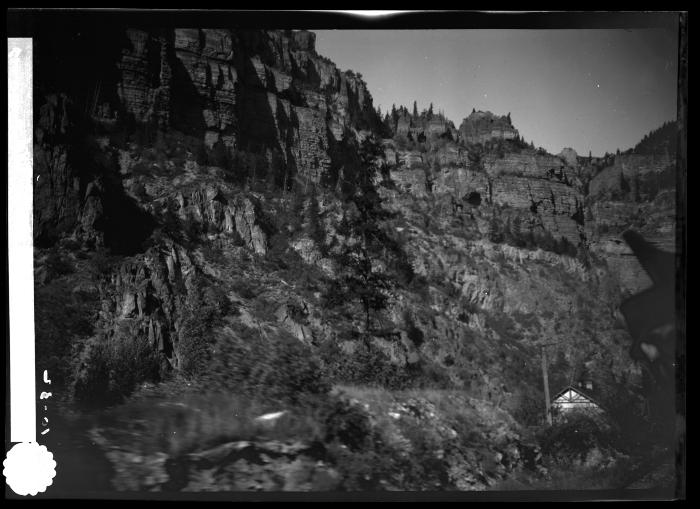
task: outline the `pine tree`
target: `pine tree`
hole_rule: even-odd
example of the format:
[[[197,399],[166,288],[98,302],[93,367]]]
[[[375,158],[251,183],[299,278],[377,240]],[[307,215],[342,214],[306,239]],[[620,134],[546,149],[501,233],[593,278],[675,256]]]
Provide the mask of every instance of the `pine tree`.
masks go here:
[[[387,137],[389,137],[393,136],[395,129],[394,130],[394,126],[392,123],[392,119],[388,113],[386,113],[383,122],[385,129]]]
[[[489,240],[494,243],[501,243],[504,239],[503,234],[501,228],[500,220],[494,214],[491,219],[489,226]]]
[[[515,245],[522,248],[522,235],[521,220],[520,216],[516,216],[512,222],[511,228],[511,232]]]
[[[304,190],[299,180],[295,180],[292,185],[291,198],[287,210],[290,229],[292,234],[302,230],[304,215],[304,207],[305,197]]]
[[[634,195],[634,201],[636,202],[640,202],[641,200],[641,196],[640,189],[641,185],[640,178],[638,173],[636,173],[634,177],[633,185]]]
[[[289,173],[289,168],[281,151],[277,148],[272,150],[270,157],[270,170],[274,178],[277,185],[282,188],[284,193],[290,190],[291,185],[292,185]]]
[[[417,105],[417,101],[414,101],[413,108],[413,115],[412,113],[413,118],[418,118],[418,112]]]
[[[308,235],[320,249],[322,253],[325,253],[326,248],[325,241],[325,231],[320,220],[319,204],[318,202],[316,186],[312,186],[309,199],[309,204],[307,213],[308,219],[307,233]]]
[[[427,114],[427,119],[430,120],[432,119],[434,114],[433,111],[433,104],[431,101]]]
[[[503,241],[508,244],[513,244],[514,242],[514,237],[512,233],[512,229],[511,218],[507,217],[503,230]]]
[[[346,239],[341,249],[332,255],[340,269],[339,277],[330,285],[325,295],[326,304],[331,307],[345,304],[349,301],[357,301],[361,304],[364,314],[364,333],[370,332],[372,313],[383,310],[387,305],[395,284],[394,280],[390,275],[374,267],[373,260],[382,260],[400,265],[402,259],[401,250],[398,245],[381,227],[381,222],[393,216],[382,205],[382,201],[373,184],[373,176],[376,171],[376,162],[381,149],[374,139],[368,137],[359,148],[359,155],[363,167],[356,190],[347,200],[348,208],[337,228],[339,235]]]
[[[631,189],[628,181],[623,172],[621,170],[620,175],[620,187],[621,191],[625,194],[629,193]]]

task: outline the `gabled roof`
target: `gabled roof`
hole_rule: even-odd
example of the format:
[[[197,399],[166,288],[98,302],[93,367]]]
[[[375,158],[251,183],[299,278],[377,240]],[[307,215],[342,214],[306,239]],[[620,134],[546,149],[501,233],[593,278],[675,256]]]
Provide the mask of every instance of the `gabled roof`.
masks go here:
[[[597,400],[581,389],[572,385],[569,385],[563,389],[553,396],[552,401],[553,405],[556,399],[567,393],[569,391],[571,391],[602,408],[602,406]]]

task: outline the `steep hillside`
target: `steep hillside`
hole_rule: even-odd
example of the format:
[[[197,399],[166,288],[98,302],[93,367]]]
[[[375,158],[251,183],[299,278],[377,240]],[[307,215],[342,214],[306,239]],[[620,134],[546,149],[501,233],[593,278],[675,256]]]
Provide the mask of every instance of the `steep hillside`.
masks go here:
[[[113,29],[39,37],[35,119],[35,307],[39,360],[54,374],[61,401],[60,418],[85,431],[112,467],[111,486],[124,490],[483,489],[524,472],[541,480],[556,466],[538,452],[547,445],[541,355],[549,357],[549,382],[553,392],[586,376],[595,378],[599,401],[607,408],[616,442],[580,450],[585,468],[618,468],[646,436],[641,368],[626,354],[632,340],[616,314],[624,295],[646,286],[645,276],[618,236],[630,226],[667,248],[673,245],[673,158],[627,154],[595,165],[567,150],[556,156],[526,145],[508,116],[473,111],[458,129],[440,113],[410,114],[403,108],[381,120],[363,80],[317,54],[311,32],[207,29]]]
[[[647,134],[631,151],[635,154],[642,155],[655,155],[672,154],[676,153],[678,141],[678,123],[670,121],[665,123],[660,127]]]

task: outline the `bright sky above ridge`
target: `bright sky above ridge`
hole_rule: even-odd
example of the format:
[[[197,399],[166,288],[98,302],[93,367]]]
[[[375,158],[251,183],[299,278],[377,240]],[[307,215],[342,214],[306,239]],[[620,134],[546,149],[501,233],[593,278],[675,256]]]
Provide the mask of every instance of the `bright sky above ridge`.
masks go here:
[[[554,153],[571,146],[581,155],[596,155],[632,147],[647,133],[676,117],[678,33],[660,29],[474,30],[445,30],[315,30],[317,52],[331,59],[343,70],[349,69],[362,74],[377,105],[385,112],[393,103],[411,108],[415,99],[420,111],[433,102],[435,111],[442,110],[457,126],[474,108],[504,115],[510,111],[514,125],[525,139]]]

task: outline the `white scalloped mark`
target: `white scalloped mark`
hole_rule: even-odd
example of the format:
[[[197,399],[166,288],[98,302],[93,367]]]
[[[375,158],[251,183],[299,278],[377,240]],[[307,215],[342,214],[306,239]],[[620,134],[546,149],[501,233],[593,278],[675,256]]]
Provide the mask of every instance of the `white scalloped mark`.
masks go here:
[[[3,473],[6,478],[7,485],[16,493],[23,496],[30,495],[35,496],[38,492],[43,492],[51,485],[56,474],[56,463],[53,458],[53,454],[44,447],[35,442],[22,442],[13,446],[7,454],[3,464],[4,468]]]

